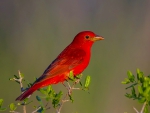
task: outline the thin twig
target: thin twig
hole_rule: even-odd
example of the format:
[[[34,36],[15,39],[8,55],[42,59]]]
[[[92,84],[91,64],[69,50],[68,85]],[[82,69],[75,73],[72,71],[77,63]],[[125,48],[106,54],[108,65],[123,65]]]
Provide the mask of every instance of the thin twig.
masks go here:
[[[137,112],[135,113],[139,113],[139,112],[134,106],[133,109]]]
[[[62,108],[64,103],[68,101],[69,101],[71,100],[66,100],[66,99],[68,96],[70,92],[68,88],[68,92],[65,96],[61,102],[59,107],[56,111],[56,113],[60,113],[60,112]]]
[[[9,112],[14,113],[21,113],[19,112],[13,111],[9,111]]]
[[[80,88],[72,88],[72,90],[83,90]]]
[[[68,94],[66,94],[64,98],[60,104],[59,108],[57,110],[56,108],[56,113],[60,113],[61,110],[64,103],[68,101],[65,101],[68,96]]]
[[[19,70],[18,71],[19,75],[19,79],[21,90],[23,88],[22,79],[23,79]]]
[[[145,101],[143,105],[143,106],[140,112],[134,107],[133,108],[136,112],[137,113],[144,113],[144,110],[147,103]]]
[[[23,92],[23,86],[22,82],[23,78],[21,75],[20,71],[18,69],[19,77],[18,81],[20,84],[22,94]],[[26,105],[23,105],[23,113],[26,113]]]
[[[147,103],[145,102],[143,105],[143,106],[140,113],[144,113],[144,110]]]
[[[56,109],[56,113],[60,113],[60,112],[62,108],[64,103],[69,101],[71,101],[66,98],[69,97],[70,94],[71,96],[72,90],[81,90],[81,88],[74,88],[76,84],[78,84],[80,81],[80,79],[78,79],[73,83],[72,88],[68,81],[67,82],[68,87],[64,84],[62,83],[66,88],[68,91],[67,93],[61,102],[59,107],[60,108]]]
[[[139,83],[135,83],[130,86],[125,88],[127,89],[133,87]]]
[[[40,108],[41,110],[41,106],[40,105],[37,109],[32,112],[32,113],[36,113]]]

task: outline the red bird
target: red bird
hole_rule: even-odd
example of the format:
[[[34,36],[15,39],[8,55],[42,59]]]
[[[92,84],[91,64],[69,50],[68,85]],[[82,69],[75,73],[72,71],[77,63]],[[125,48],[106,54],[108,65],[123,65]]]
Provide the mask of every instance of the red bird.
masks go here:
[[[36,90],[43,87],[53,84],[57,84],[58,82],[62,82],[68,79],[68,78],[70,71],[73,71],[74,76],[75,76],[83,72],[83,71],[88,65],[90,60],[91,52],[91,48],[94,42],[99,40],[103,40],[104,38],[100,36],[97,35],[91,31],[84,31],[77,34],[71,44],[66,47],[57,57],[48,67],[44,72],[41,77],[38,78],[34,83],[32,87],[31,87],[17,98],[16,100],[20,100],[21,101],[23,100],[30,95]]]

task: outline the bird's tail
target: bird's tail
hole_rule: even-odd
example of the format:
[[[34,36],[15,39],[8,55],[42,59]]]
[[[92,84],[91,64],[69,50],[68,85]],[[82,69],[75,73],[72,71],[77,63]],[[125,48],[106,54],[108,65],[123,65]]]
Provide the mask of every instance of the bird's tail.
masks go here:
[[[37,84],[34,85],[26,91],[20,95],[20,96],[16,98],[16,102],[17,100],[21,101],[28,97],[30,95],[36,90],[39,88]]]

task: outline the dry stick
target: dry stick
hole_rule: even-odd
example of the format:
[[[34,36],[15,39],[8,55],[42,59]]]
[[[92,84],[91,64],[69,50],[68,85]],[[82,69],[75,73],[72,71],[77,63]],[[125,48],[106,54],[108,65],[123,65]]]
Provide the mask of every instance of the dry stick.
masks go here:
[[[19,82],[21,89],[22,94],[23,93],[22,88],[23,90],[23,86],[22,81],[23,79],[19,70],[18,71],[19,79],[14,78],[12,79],[18,82]],[[27,106],[23,105],[23,113],[26,113],[26,107]]]
[[[20,113],[15,111],[10,111],[8,112],[15,113]]]
[[[66,94],[60,105],[59,109],[55,111],[57,112],[55,113],[60,113],[61,110],[63,105],[65,102],[69,101],[71,100],[66,100],[66,99],[68,96],[68,94]]]
[[[137,112],[135,113],[139,113],[139,112],[134,106],[133,109]]]
[[[40,108],[41,110],[41,106],[39,106],[36,110],[31,113],[36,113]]]
[[[144,109],[147,103],[145,101],[143,105],[143,106],[140,112],[134,107],[133,108],[136,112],[137,113],[144,113]]]
[[[23,88],[22,79],[23,79],[19,70],[18,69],[19,76],[19,80],[18,80],[20,84],[21,90],[21,92]],[[23,113],[26,113],[26,105],[23,105]],[[22,93],[23,93],[23,92],[22,91]]]
[[[64,85],[66,84],[62,84],[67,88],[68,92],[65,96],[60,104],[60,106],[58,110],[56,110],[56,113],[60,113],[61,110],[64,103],[70,100],[66,100],[66,99],[71,92],[70,89],[71,91],[71,87],[69,83],[67,82],[68,83],[68,87],[66,86]]]
[[[36,110],[32,111],[32,113],[35,113],[43,107],[39,106]],[[44,106],[47,107],[48,103]],[[47,108],[46,109],[46,110],[51,108],[49,107]]]
[[[143,106],[140,113],[144,113],[144,109],[147,103],[145,102],[143,105]]]
[[[69,101],[71,101],[66,99],[70,94],[71,96],[72,90],[81,90],[81,88],[74,88],[74,86],[80,82],[80,79],[78,79],[73,83],[72,88],[69,83],[70,82],[67,82],[68,86],[68,87],[64,85],[66,84],[62,84],[67,88],[68,92],[69,93],[67,93],[62,101],[58,110],[56,110],[56,113],[60,113],[61,110],[64,103]]]
[[[19,79],[14,78],[15,81],[19,82],[21,89],[22,94],[23,93],[22,88],[23,90],[23,84],[22,83],[23,77],[21,75],[20,71],[18,70],[19,75]],[[24,103],[23,108],[23,113],[26,113],[26,105]],[[37,109],[32,112],[33,113],[35,113],[41,108],[40,105]],[[16,113],[20,113],[18,112],[13,112]],[[29,95],[28,98],[30,97]]]

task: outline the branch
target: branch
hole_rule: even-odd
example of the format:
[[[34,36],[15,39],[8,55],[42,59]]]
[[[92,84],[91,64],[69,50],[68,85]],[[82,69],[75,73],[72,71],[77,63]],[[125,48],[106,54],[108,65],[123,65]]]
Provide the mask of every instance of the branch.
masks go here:
[[[69,101],[71,100],[67,100],[65,99],[69,96],[68,95],[67,93],[64,98],[60,104],[60,106],[57,110],[56,108],[56,113],[60,113],[61,110],[64,103],[68,101]]]
[[[21,75],[20,71],[18,69],[18,74],[19,78],[14,78],[12,79],[19,83],[21,88],[21,92],[23,93],[23,86],[22,82],[23,78]],[[26,113],[26,107],[27,106],[23,105],[23,113]]]
[[[147,103],[145,102],[143,105],[143,106],[140,113],[144,113],[144,109],[145,109]]]
[[[134,106],[133,109],[137,112],[135,113],[139,113],[139,112]]]
[[[147,103],[145,101],[143,105],[143,106],[140,112],[134,107],[133,108],[136,112],[137,113],[144,113],[144,110]]]
[[[32,113],[36,113],[40,108],[41,110],[41,106],[40,105],[37,109],[32,112]]]
[[[67,85],[66,87],[66,85],[62,83],[66,88],[68,91],[67,93],[61,102],[59,107],[60,108],[56,109],[56,113],[60,113],[60,112],[62,108],[64,103],[70,101],[70,100],[66,98],[68,97],[72,94],[72,90],[81,90],[81,88],[74,88],[76,84],[78,84],[80,81],[80,79],[79,79],[75,80],[75,81],[72,86],[70,85],[68,81],[67,82],[68,87]]]
[[[14,113],[21,113],[19,112],[13,111],[9,111],[9,112]]]

